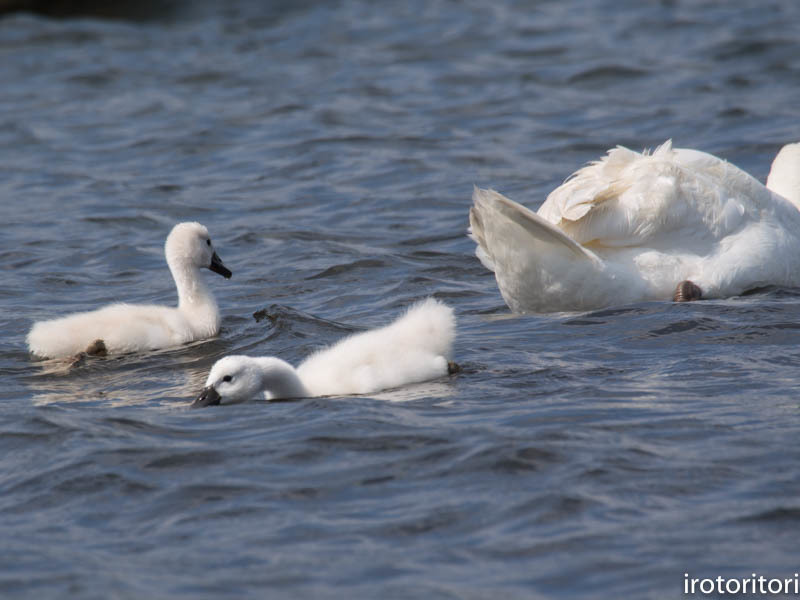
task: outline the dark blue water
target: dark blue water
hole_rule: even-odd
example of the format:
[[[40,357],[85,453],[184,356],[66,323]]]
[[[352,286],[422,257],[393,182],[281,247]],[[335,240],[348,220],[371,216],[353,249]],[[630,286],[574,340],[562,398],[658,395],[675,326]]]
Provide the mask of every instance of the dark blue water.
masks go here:
[[[665,141],[716,153],[763,179],[780,145],[800,138],[800,3],[785,1],[367,2],[265,3],[241,1],[177,7],[142,18],[45,17],[19,13],[0,20],[0,452],[0,595],[4,598],[684,598],[684,572],[693,577],[792,577],[798,569],[797,532],[800,525],[800,290],[771,289],[740,298],[683,305],[653,302],[586,314],[511,316],[465,235],[472,184],[490,186],[534,208],[572,171],[619,143],[639,150]],[[350,332],[385,323],[414,300],[433,294],[453,305],[459,318],[458,375],[376,395],[188,410],[214,360],[228,353],[275,354],[293,362]],[[233,280],[207,276],[222,309],[220,338],[158,353],[92,360],[70,371],[30,358],[23,339],[33,321],[116,301],[171,303],[176,296],[161,253],[166,232],[182,219],[207,224]]]

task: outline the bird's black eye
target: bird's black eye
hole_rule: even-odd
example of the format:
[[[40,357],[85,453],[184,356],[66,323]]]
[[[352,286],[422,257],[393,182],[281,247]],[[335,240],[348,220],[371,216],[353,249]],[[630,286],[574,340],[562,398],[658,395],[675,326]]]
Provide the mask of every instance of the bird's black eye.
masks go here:
[[[228,375],[227,375],[222,378],[223,383],[224,382],[228,382],[232,381],[232,376]]]
[[[211,246],[211,242],[210,239],[207,239],[206,242],[207,242],[207,246],[211,247],[209,246]]]

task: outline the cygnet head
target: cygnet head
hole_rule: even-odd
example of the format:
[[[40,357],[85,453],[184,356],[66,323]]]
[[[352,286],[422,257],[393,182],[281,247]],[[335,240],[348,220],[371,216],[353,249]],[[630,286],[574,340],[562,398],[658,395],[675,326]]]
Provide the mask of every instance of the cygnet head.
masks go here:
[[[243,402],[257,397],[266,398],[292,398],[308,396],[293,367],[283,360],[273,357],[252,357],[235,355],[225,357],[216,362],[210,372],[206,382],[206,386],[194,401],[191,407],[198,407]]]
[[[227,278],[231,277],[232,273],[222,262],[215,250],[206,227],[196,222],[184,222],[175,225],[167,238],[165,245],[165,254],[169,265],[173,269],[179,265],[189,265],[199,268],[207,268]]]
[[[261,391],[261,374],[256,361],[246,356],[228,356],[221,359],[214,364],[206,381],[206,386],[193,403],[191,407],[199,407],[240,402],[256,397]]]
[[[800,210],[800,143],[792,143],[784,146],[773,161],[766,185],[772,191],[791,201]]]

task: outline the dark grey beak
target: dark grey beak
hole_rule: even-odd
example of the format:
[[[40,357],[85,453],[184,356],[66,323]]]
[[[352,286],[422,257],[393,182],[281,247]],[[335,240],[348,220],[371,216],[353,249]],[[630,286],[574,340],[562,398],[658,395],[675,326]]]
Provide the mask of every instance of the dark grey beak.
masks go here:
[[[195,399],[191,405],[192,408],[199,408],[208,406],[219,405],[221,400],[221,397],[213,386],[209,386],[204,388],[199,396]]]
[[[221,275],[227,279],[231,279],[232,273],[223,263],[215,251],[212,257],[210,266],[208,268],[212,271],[217,273]]]

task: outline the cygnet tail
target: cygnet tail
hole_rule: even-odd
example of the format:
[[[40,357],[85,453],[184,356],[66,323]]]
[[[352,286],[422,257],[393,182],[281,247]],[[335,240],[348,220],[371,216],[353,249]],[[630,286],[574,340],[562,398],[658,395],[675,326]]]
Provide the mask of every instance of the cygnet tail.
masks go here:
[[[48,321],[36,322],[30,331],[26,339],[30,352],[39,358],[62,358],[72,356],[86,350],[94,338],[90,339],[92,331],[87,334],[85,324],[63,318]]]
[[[581,310],[587,298],[593,298],[598,285],[607,283],[602,260],[531,210],[492,190],[475,188],[473,193],[473,205],[470,211],[470,235],[477,244],[476,254],[483,264],[495,272],[499,288],[507,304],[515,312],[543,312],[555,310]]]
[[[407,312],[386,328],[391,332],[397,346],[411,350],[415,349],[435,355],[449,358],[452,353],[452,346],[455,335],[455,316],[452,308],[433,298],[427,298],[409,308]]]
[[[454,313],[450,307],[432,298],[428,298],[414,305],[404,314],[386,327],[361,334],[364,342],[373,344],[373,354],[354,371],[361,389],[366,392],[398,387],[447,375],[449,371],[448,362],[451,356],[456,324]]]

